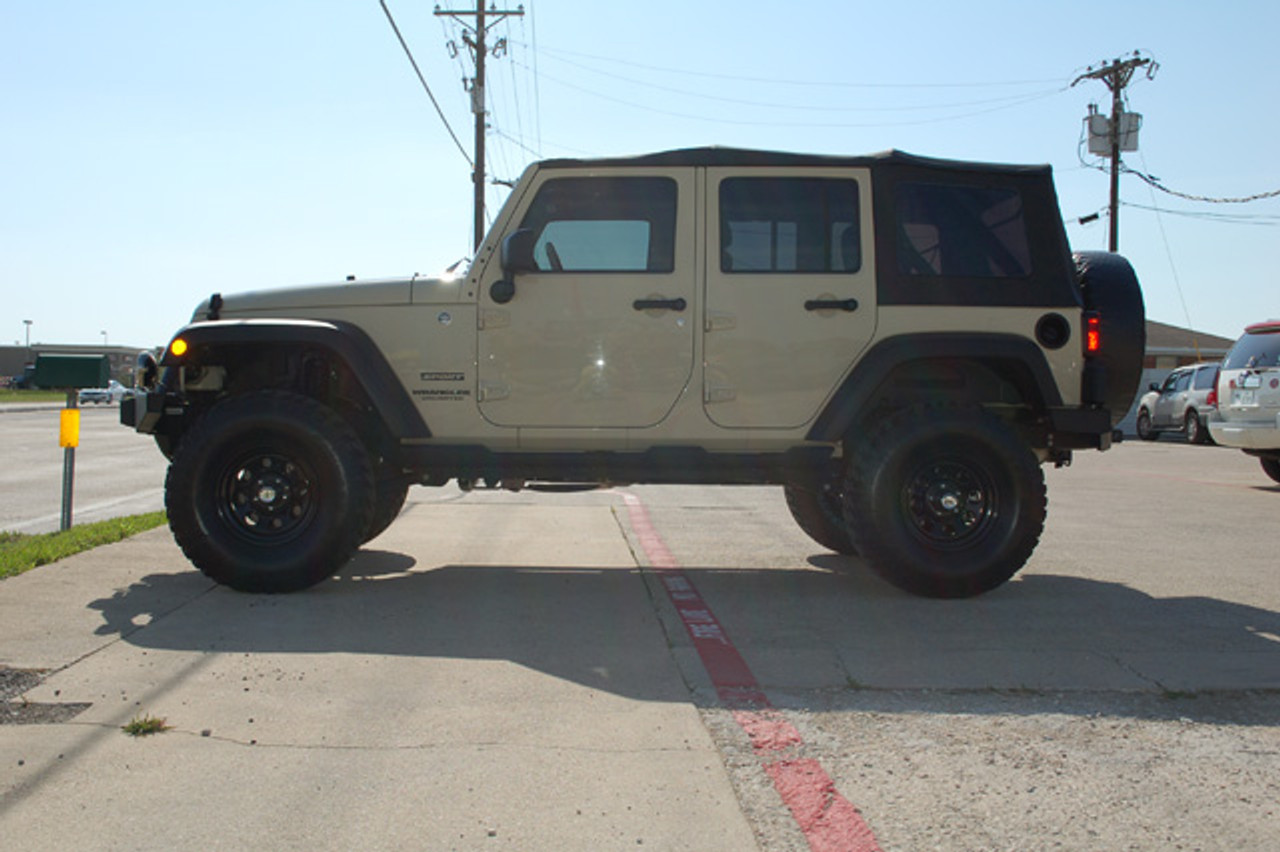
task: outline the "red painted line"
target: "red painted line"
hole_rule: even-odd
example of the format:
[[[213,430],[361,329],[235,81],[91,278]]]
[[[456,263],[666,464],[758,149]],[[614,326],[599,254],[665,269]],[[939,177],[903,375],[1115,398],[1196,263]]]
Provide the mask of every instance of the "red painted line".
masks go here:
[[[805,745],[801,734],[769,701],[745,661],[714,614],[656,530],[645,506],[636,496],[624,493],[630,524],[642,550],[677,611],[721,701],[745,733],[758,757],[778,757],[764,767],[814,852],[882,852],[859,810],[837,792],[833,780],[815,759],[788,757],[788,753]]]

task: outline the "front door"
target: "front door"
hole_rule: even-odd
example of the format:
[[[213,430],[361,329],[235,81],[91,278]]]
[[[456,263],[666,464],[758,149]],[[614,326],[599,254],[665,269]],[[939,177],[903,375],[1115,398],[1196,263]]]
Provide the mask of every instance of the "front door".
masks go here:
[[[866,169],[784,169],[752,170],[749,178],[727,169],[709,169],[707,181],[709,251],[706,292],[704,404],[709,419],[729,428],[795,428],[811,422],[875,333],[876,313],[870,177]]]
[[[612,172],[604,169],[587,176],[557,176],[556,170],[545,170],[513,220],[534,235],[537,270],[514,277],[514,294],[500,292],[497,302],[487,280],[482,291],[478,356],[479,404],[484,418],[497,425],[523,427],[649,427],[664,420],[690,381],[694,360],[696,247],[693,232],[695,201],[692,169]]]

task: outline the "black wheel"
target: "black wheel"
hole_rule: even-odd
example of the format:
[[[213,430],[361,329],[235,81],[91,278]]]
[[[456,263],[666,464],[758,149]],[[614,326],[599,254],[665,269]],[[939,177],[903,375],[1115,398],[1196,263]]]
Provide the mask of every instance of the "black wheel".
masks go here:
[[[387,529],[398,516],[406,500],[410,481],[406,476],[394,474],[384,475],[376,477],[374,488],[374,506],[368,529],[362,538],[361,543],[367,542],[375,538]]]
[[[281,391],[262,391],[229,398],[213,406],[182,439],[167,474],[165,500],[170,526],[179,545],[195,566],[215,581],[246,592],[286,592],[304,589],[333,575],[348,561],[369,528],[373,502],[373,484],[367,452],[351,428],[331,410],[307,397]]]
[[[784,494],[789,511],[800,528],[817,543],[827,549],[845,555],[857,554],[850,537],[843,518],[843,500],[839,483],[833,482],[824,485],[817,491],[796,485],[784,485]]]
[[[1155,441],[1158,437],[1158,433],[1153,429],[1149,412],[1145,409],[1141,409],[1138,413],[1136,423],[1136,431],[1139,438],[1145,441]]]
[[[1011,427],[982,409],[940,406],[905,409],[881,423],[866,440],[855,445],[844,490],[844,507],[852,542],[873,570],[898,587],[923,596],[949,598],[974,596],[1003,584],[1021,568],[1034,550],[1046,517],[1046,494],[1043,476],[1036,456]]]
[[[1193,444],[1203,444],[1207,442],[1208,438],[1208,431],[1203,424],[1195,410],[1188,410],[1185,416],[1184,428],[1187,441]]]
[[[1276,482],[1280,483],[1280,459],[1260,458],[1262,468],[1267,475]]]

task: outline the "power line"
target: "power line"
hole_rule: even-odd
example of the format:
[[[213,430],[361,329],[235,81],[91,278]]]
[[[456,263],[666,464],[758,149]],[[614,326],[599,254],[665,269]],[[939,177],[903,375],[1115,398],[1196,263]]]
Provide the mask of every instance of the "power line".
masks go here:
[[[1170,195],[1187,200],[1207,203],[1224,204],[1242,204],[1271,198],[1280,197],[1280,190],[1276,190],[1238,197],[1213,197],[1189,194],[1178,191],[1165,186],[1155,177],[1127,166],[1122,165],[1122,170],[1137,177],[1153,188]]]
[[[953,115],[921,119],[878,122],[788,122],[789,126],[797,128],[825,129],[870,128],[928,125],[959,120],[1017,107],[1060,94],[1067,89],[1057,89],[1033,93],[994,107],[963,112]],[[607,101],[623,105],[631,108],[667,116],[730,126],[776,126],[777,120],[748,120],[719,118],[649,106],[606,94],[543,73],[539,76],[563,87]]]
[[[1060,78],[1050,79],[1010,81],[921,83],[859,83],[789,79],[745,76],[664,67],[562,49],[543,47],[543,52],[553,55],[558,54],[659,72],[686,76],[754,83],[763,83],[804,87],[867,89],[922,89],[945,88],[975,88],[1055,84],[1063,83]]]
[[[440,119],[460,152],[470,165],[474,165],[471,158],[454,132],[430,88],[401,32],[396,23],[392,14],[384,0],[380,0],[380,4],[385,14],[387,19],[419,80],[435,109]]]
[[[557,58],[561,63],[605,77],[663,92],[735,105],[778,110],[788,110],[833,113],[862,112],[898,112],[961,108],[973,106],[984,106],[1016,102],[1028,97],[1055,94],[1066,90],[1069,86],[1063,85],[1051,90],[1000,96],[996,98],[937,104],[878,106],[814,106],[791,103],[767,102],[708,94],[641,80],[621,74],[601,70],[582,63]]]

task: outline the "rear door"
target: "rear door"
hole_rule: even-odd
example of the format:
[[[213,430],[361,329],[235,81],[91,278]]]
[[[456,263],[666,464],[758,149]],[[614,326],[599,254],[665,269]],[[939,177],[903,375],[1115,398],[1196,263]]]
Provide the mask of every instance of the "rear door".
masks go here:
[[[812,420],[871,339],[876,320],[870,177],[867,169],[760,168],[747,171],[715,168],[707,170],[707,271],[704,328],[704,404],[708,417],[719,426],[734,428],[796,428]]]
[[[1152,415],[1153,425],[1162,428],[1168,428],[1178,423],[1185,405],[1193,373],[1186,371],[1172,373],[1163,384]]]

